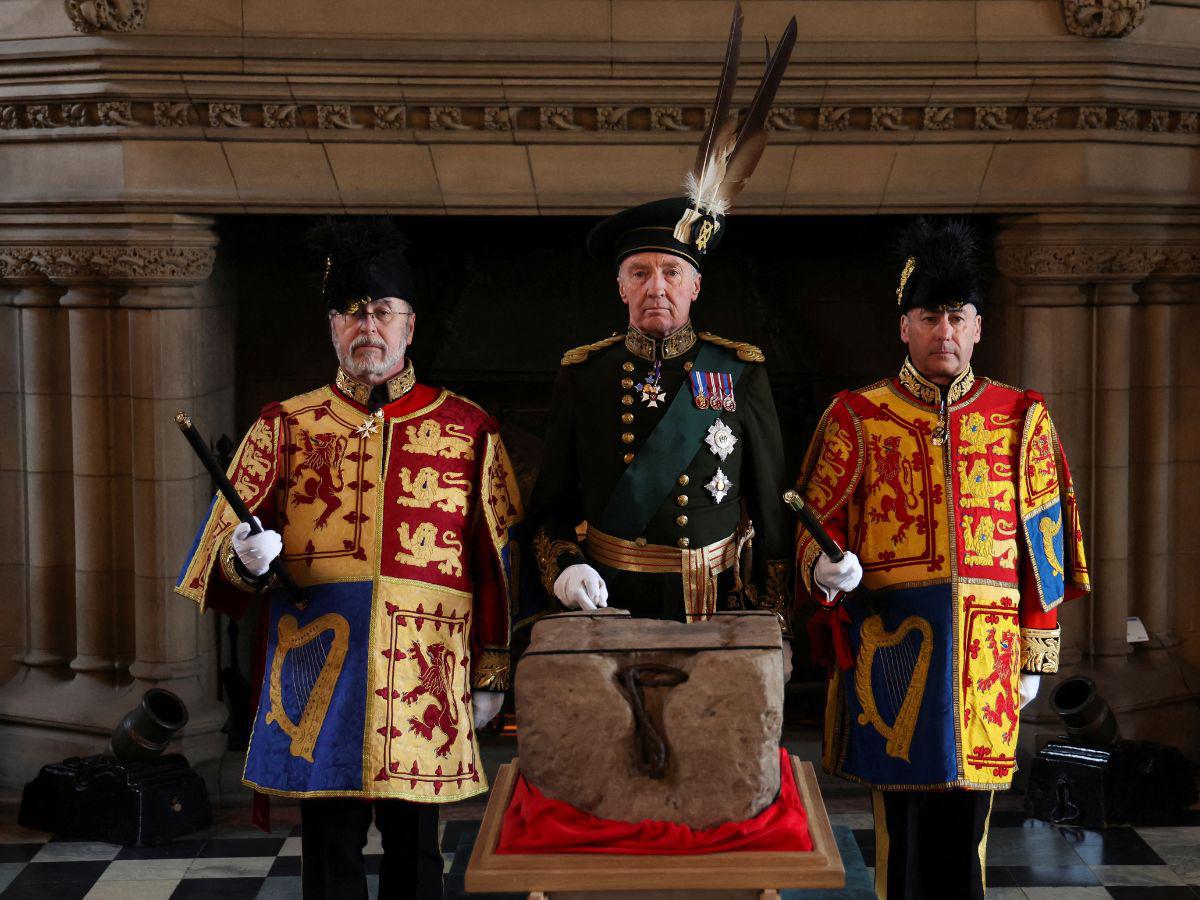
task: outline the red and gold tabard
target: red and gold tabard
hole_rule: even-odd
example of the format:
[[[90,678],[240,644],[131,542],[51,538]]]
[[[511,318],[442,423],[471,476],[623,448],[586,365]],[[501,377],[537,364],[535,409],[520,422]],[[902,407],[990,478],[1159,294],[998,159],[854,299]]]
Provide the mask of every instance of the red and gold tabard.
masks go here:
[[[509,685],[508,644],[512,590],[510,532],[523,516],[516,480],[494,420],[478,406],[450,392],[415,384],[410,367],[388,385],[391,400],[373,415],[367,408],[369,389],[339,372],[337,383],[265,408],[246,436],[229,471],[232,484],[264,525],[282,533],[283,563],[306,594],[307,606],[301,610],[279,590],[271,593],[264,678],[244,775],[245,783],[264,792],[300,796],[397,797],[426,802],[448,802],[478,794],[487,788],[472,722],[471,689],[506,690]],[[230,538],[237,519],[218,497],[198,535],[175,590],[199,603],[239,615],[255,585],[244,580],[235,563]]]
[[[898,377],[838,395],[823,416],[801,472],[806,498],[836,540],[861,558],[864,591],[830,599],[811,579],[819,548],[802,529],[797,542],[798,596],[807,596],[829,608],[818,615],[818,643],[831,636],[832,660],[825,737],[825,765],[828,771],[885,789],[1008,787],[1015,764],[1021,672],[1056,672],[1059,643],[1057,605],[1089,590],[1078,512],[1066,461],[1041,396],[974,376],[969,368],[942,393],[907,361]]]

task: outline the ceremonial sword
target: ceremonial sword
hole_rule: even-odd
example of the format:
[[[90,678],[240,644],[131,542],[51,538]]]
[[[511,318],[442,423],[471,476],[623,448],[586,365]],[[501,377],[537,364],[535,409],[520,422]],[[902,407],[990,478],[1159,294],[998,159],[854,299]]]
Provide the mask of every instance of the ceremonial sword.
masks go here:
[[[206,443],[195,428],[189,415],[182,411],[175,416],[175,422],[210,475],[221,494],[240,521],[249,525],[251,534],[257,534],[263,531],[223,471]],[[307,608],[308,602],[302,591],[277,558],[270,563],[269,570],[291,596],[292,602],[300,609]]]

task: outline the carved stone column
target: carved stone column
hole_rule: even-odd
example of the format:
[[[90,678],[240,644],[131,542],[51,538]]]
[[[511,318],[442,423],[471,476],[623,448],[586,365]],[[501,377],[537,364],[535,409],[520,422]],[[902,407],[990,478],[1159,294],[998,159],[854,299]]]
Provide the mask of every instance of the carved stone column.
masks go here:
[[[1126,638],[1126,617],[1135,612],[1145,617],[1161,648],[1171,633],[1170,523],[1171,313],[1167,304],[1177,299],[1182,253],[1197,237],[1188,229],[1157,224],[1075,221],[1033,217],[1012,221],[998,239],[997,259],[1002,272],[1017,285],[1016,300],[1023,318],[1022,386],[1044,391],[1071,464],[1080,501],[1093,590],[1091,598],[1061,607],[1065,651],[1060,675],[1045,680],[1039,699],[1022,713],[1022,753],[1031,753],[1037,733],[1060,733],[1061,724],[1048,708],[1048,694],[1064,675],[1082,672],[1093,678],[1118,715],[1125,736],[1164,740],[1200,756],[1200,716],[1178,665],[1155,657],[1151,648],[1130,646]]]
[[[173,412],[211,394],[201,336],[207,324],[201,305],[215,302],[211,291],[198,290],[212,270],[216,239],[207,220],[177,216],[102,216],[84,226],[50,216],[0,221],[0,257],[21,258],[43,281],[17,295],[30,315],[22,363],[27,385],[50,385],[31,399],[25,441],[34,456],[54,448],[47,460],[59,469],[28,493],[28,519],[48,546],[65,548],[74,605],[62,604],[57,618],[74,627],[73,653],[61,641],[64,629],[51,629],[32,608],[26,667],[0,689],[0,783],[14,784],[30,778],[40,764],[72,754],[97,752],[120,716],[151,686],[164,686],[182,696],[192,714],[180,747],[198,764],[219,756],[225,710],[217,703],[207,663],[212,636],[200,628],[196,608],[171,594],[170,586],[197,524],[198,493],[207,493],[200,469],[174,427]],[[52,670],[44,666],[70,656],[69,666]],[[65,520],[56,508],[60,502],[66,506]],[[220,336],[232,343],[231,329]]]

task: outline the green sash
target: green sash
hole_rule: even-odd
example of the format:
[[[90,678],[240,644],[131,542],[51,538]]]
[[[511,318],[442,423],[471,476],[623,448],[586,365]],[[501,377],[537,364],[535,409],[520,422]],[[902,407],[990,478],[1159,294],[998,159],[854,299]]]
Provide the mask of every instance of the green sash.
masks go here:
[[[675,486],[677,477],[695,457],[702,437],[722,412],[713,410],[702,411],[694,407],[689,381],[687,377],[667,411],[618,482],[597,527],[611,535],[631,540],[639,536]],[[694,362],[695,371],[726,371],[736,384],[746,364],[737,358],[729,365],[728,354],[705,342]]]

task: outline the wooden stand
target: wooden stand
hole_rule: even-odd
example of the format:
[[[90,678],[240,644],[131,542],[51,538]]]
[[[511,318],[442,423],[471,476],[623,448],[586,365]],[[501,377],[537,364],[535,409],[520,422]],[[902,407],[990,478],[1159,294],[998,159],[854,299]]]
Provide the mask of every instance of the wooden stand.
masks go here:
[[[575,896],[585,900],[647,897],[698,900],[704,898],[778,900],[780,888],[843,888],[845,873],[811,763],[791,758],[813,845],[812,852],[731,852],[696,855],[496,854],[503,817],[510,803],[519,770],[519,758],[500,768],[466,872],[465,885],[469,892],[528,892],[531,900],[569,900]]]

